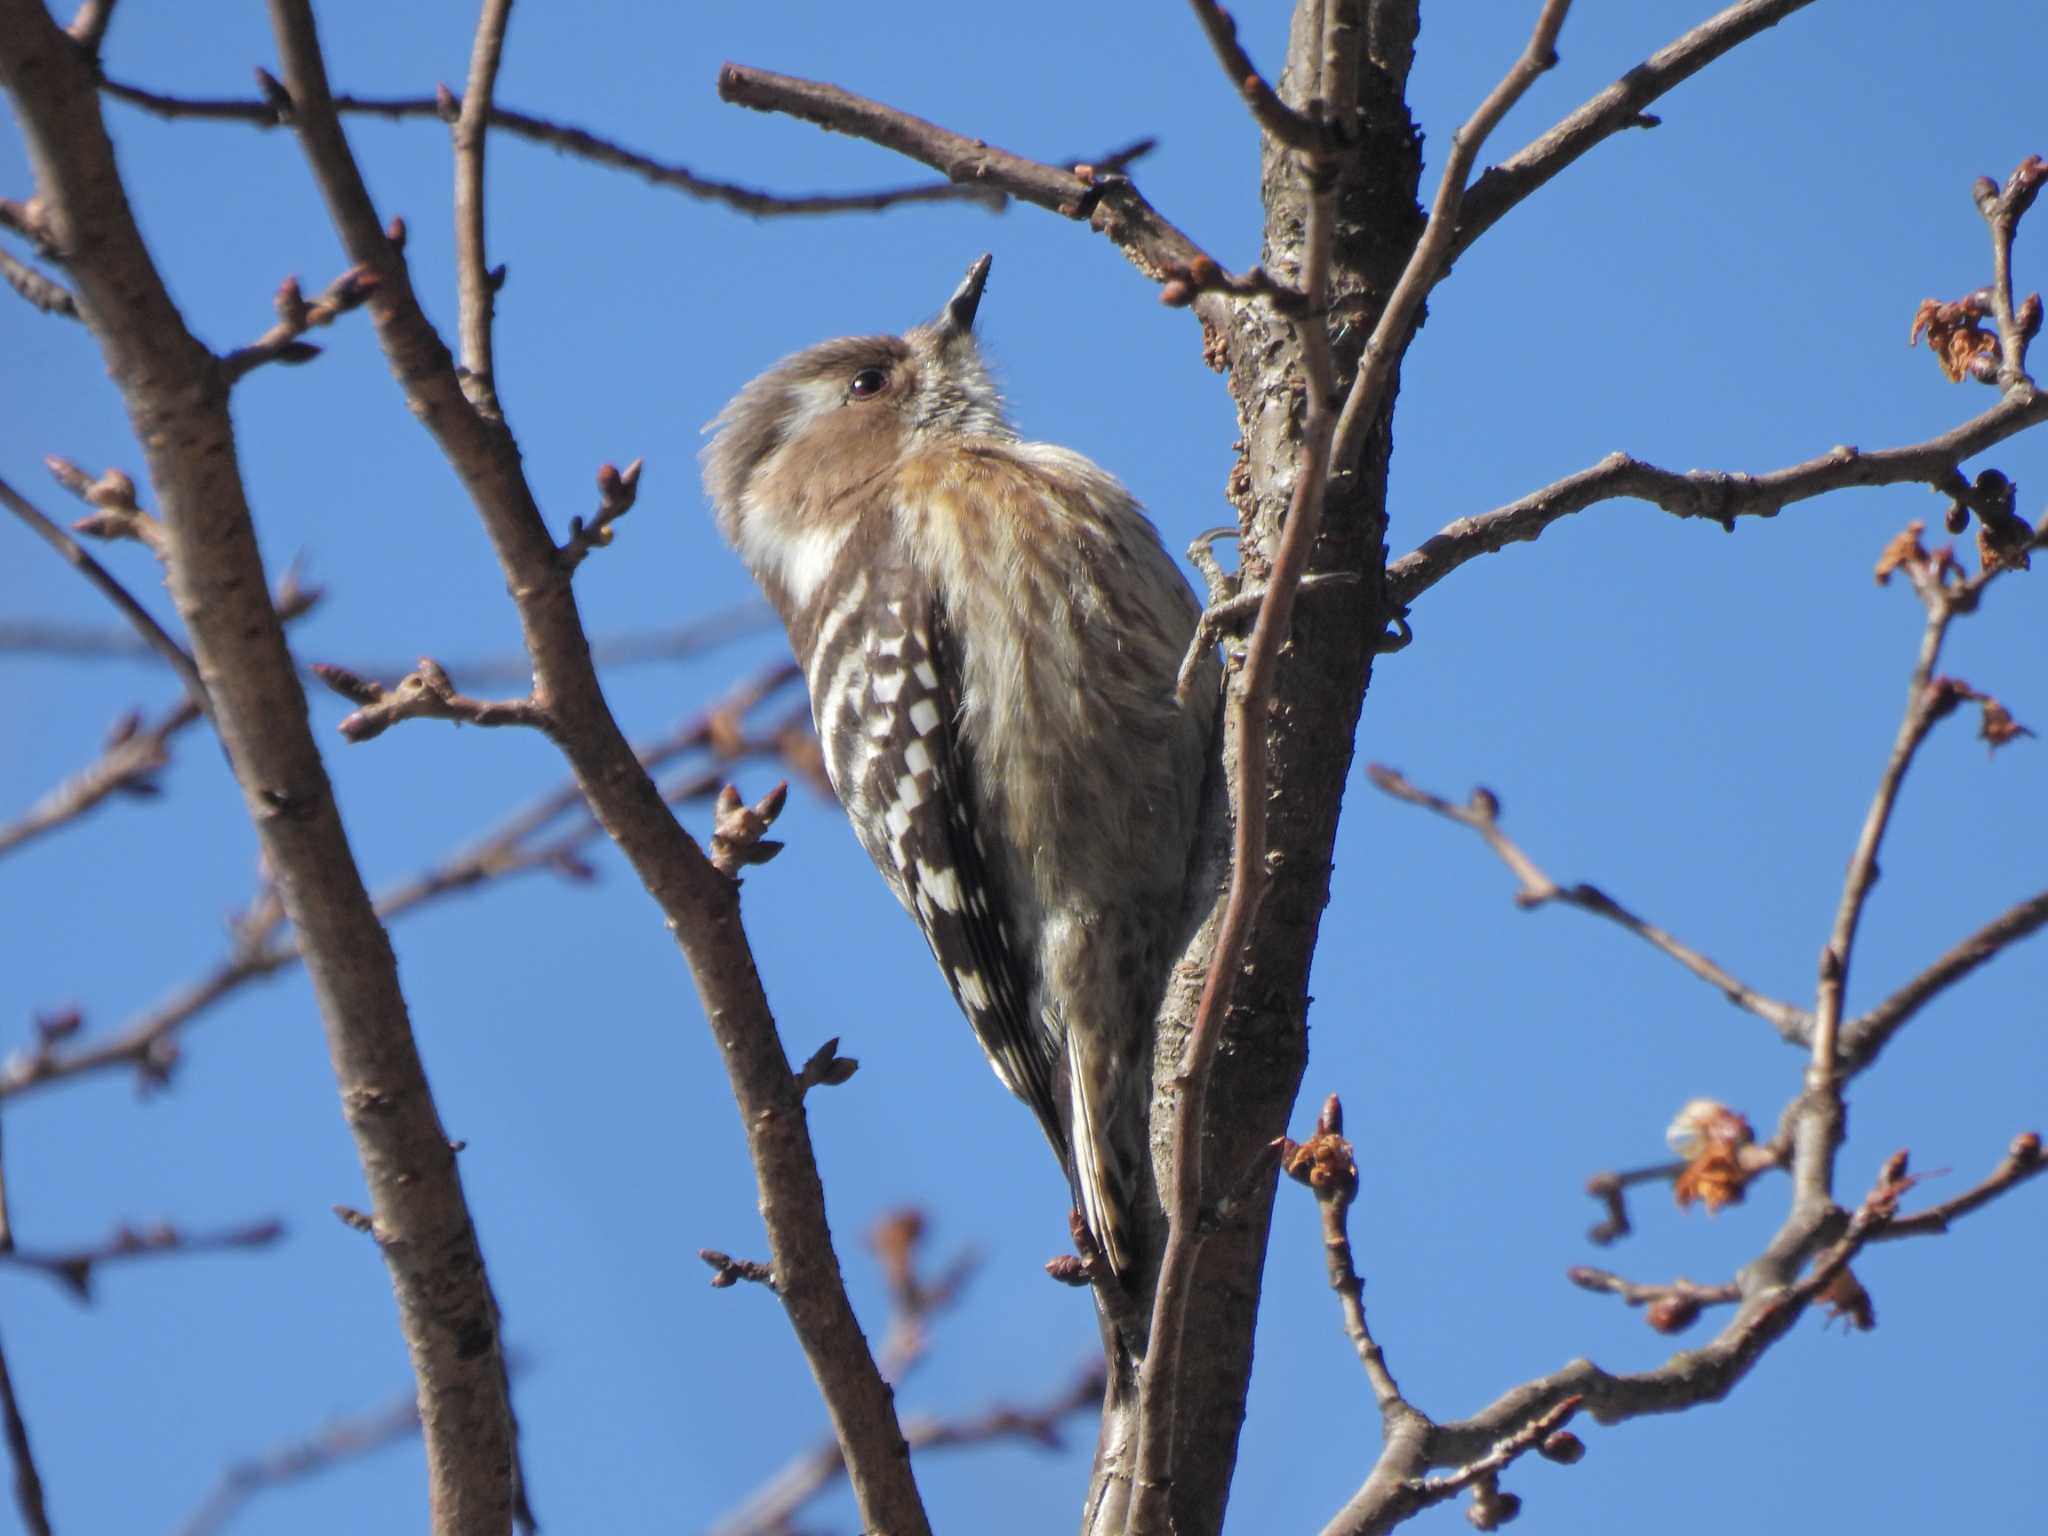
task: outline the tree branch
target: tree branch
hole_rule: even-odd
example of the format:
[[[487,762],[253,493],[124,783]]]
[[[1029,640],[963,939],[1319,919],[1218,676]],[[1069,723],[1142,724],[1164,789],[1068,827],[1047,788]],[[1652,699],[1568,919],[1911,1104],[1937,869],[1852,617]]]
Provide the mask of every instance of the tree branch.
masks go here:
[[[1673,472],[1616,452],[1589,468],[1485,514],[1455,521],[1388,567],[1389,597],[1407,605],[1466,561],[1516,542],[1532,541],[1561,518],[1609,499],[1641,499],[1677,516],[1705,518],[1732,529],[1736,517],[1774,517],[1783,507],[1845,488],[1920,483],[1946,491],[1961,462],[2048,419],[2048,393],[2016,391],[1974,419],[1923,443],[1865,453],[1852,447],[1838,447],[1807,461],[1760,475],[1720,471]]]
[[[178,1032],[200,1014],[246,984],[301,961],[299,942],[274,932],[282,915],[271,900],[259,899],[235,926],[235,944],[208,974],[176,992],[108,1037],[66,1050],[60,1048],[76,1027],[40,1032],[36,1045],[0,1064],[0,1100],[65,1079],[119,1067],[134,1067],[147,1085],[166,1081],[179,1055]],[[514,814],[471,846],[388,888],[375,899],[377,915],[389,924],[434,901],[523,873],[550,871],[581,882],[595,877],[578,852],[603,830],[588,812],[580,787],[573,779]],[[800,717],[764,734],[748,732],[743,715],[785,688],[799,675],[793,663],[783,661],[738,685],[717,705],[636,751],[650,773],[691,751],[710,751],[712,766],[693,770],[662,789],[664,800],[674,803],[715,795],[730,764],[754,756],[773,757],[827,793],[806,706],[799,707]],[[543,836],[561,818],[577,810],[585,812],[566,830]]]
[[[1539,77],[1557,63],[1556,44],[1571,0],[1544,0],[1524,52],[1453,137],[1430,216],[1370,336],[1337,425],[1331,452],[1332,471],[1341,474],[1350,470],[1367,425],[1378,418],[1390,379],[1413,334],[1425,298],[1447,272],[1472,166],[1494,128]]]
[[[2048,1169],[2048,1157],[2044,1157],[2040,1134],[2028,1131],[2016,1137],[1998,1166],[1980,1183],[1962,1195],[1910,1215],[1899,1217],[1872,1235],[1871,1241],[1889,1241],[1909,1237],[1946,1234],[1953,1222]]]
[[[1852,1077],[1869,1068],[1893,1036],[1927,1003],[2015,943],[2048,925],[2048,890],[2020,902],[1966,938],[1882,1002],[1842,1027],[1837,1059],[1844,1077]]]
[[[484,177],[487,126],[513,0],[484,0],[474,39],[468,81],[454,126],[456,263],[458,277],[463,388],[472,405],[485,417],[502,418],[496,385],[493,338],[494,295],[505,274],[489,270],[485,239],[485,200]]]
[[[1618,1376],[1580,1359],[1545,1377],[1517,1386],[1470,1419],[1420,1426],[1407,1435],[1391,1436],[1371,1476],[1325,1529],[1325,1536],[1351,1536],[1386,1531],[1413,1512],[1408,1503],[1422,1471],[1431,1466],[1456,1466],[1487,1457],[1505,1443],[1521,1443],[1565,1405],[1582,1403],[1598,1423],[1611,1425],[1649,1414],[1673,1412],[1726,1397],[1773,1344],[1786,1335],[1813,1302],[1822,1298],[1859,1252],[1901,1225],[1911,1228],[1901,1236],[1945,1229],[1927,1218],[1939,1212],[1944,1221],[1976,1208],[2043,1171],[2038,1137],[2022,1136],[1995,1173],[1969,1195],[1917,1218],[1898,1218],[1898,1200],[1915,1181],[1905,1175],[1903,1152],[1888,1161],[1870,1195],[1800,1279],[1766,1280],[1757,1265],[1744,1273],[1741,1306],[1711,1343],[1677,1353],[1652,1371]]]
[[[109,1264],[165,1255],[199,1254],[267,1247],[279,1240],[285,1231],[282,1223],[273,1219],[215,1232],[188,1234],[166,1221],[139,1230],[123,1225],[107,1242],[80,1249],[64,1251],[40,1251],[16,1247],[0,1252],[0,1264],[42,1274],[61,1284],[78,1302],[90,1302],[95,1271]]]
[[[169,744],[173,737],[203,717],[189,697],[146,727],[133,712],[116,724],[100,757],[49,791],[17,819],[0,828],[0,857],[37,837],[77,821],[113,795],[148,797],[161,793],[155,775],[170,762]]]
[[[111,601],[150,648],[171,665],[186,688],[189,698],[202,713],[212,715],[207,689],[191,656],[114,576],[57,525],[5,482],[0,480],[0,501]]]
[[[1657,126],[1643,109],[1726,53],[1811,2],[1807,0],[1741,0],[1676,39],[1501,164],[1489,169],[1473,184],[1463,206],[1448,259],[1452,262],[1500,218],[1599,143],[1625,129]]]
[[[1514,899],[1517,905],[1528,910],[1555,901],[1615,922],[1674,960],[1736,1005],[1767,1021],[1789,1044],[1806,1044],[1812,1020],[1804,1010],[1756,991],[1707,957],[1633,913],[1595,887],[1582,883],[1569,888],[1558,886],[1498,826],[1499,803],[1489,790],[1476,789],[1467,805],[1458,806],[1417,786],[1390,767],[1371,763],[1366,774],[1375,787],[1394,798],[1423,807],[1478,833],[1521,883]]]
[[[595,676],[570,579],[521,471],[517,445],[501,421],[478,413],[465,397],[447,350],[419,307],[400,253],[387,238],[335,114],[309,0],[272,0],[270,9],[291,99],[295,128],[350,258],[375,269],[384,281],[371,311],[392,371],[470,494],[505,572],[534,665],[534,701],[549,715],[586,797],[669,921],[696,981],[710,1030],[724,1058],[753,1159],[780,1295],[832,1416],[866,1523],[897,1536],[922,1536],[928,1529],[887,1385],[879,1375],[843,1288],[802,1103],[741,927],[736,885],[718,873],[677,823],[614,721]]]
[[[394,1399],[380,1411],[336,1420],[304,1439],[281,1444],[255,1457],[226,1465],[198,1506],[177,1529],[177,1536],[217,1536],[228,1529],[242,1508],[255,1494],[318,1474],[344,1462],[410,1439],[420,1431],[420,1415],[416,1399],[409,1393]]]
[[[62,284],[35,270],[5,250],[0,250],[0,277],[25,300],[41,311],[73,319],[80,318],[75,298]]]
[[[1066,169],[1021,157],[834,86],[728,63],[719,70],[718,91],[723,100],[759,111],[784,113],[832,131],[867,140],[942,171],[953,183],[993,189],[1076,220],[1084,220],[1112,241],[1141,272],[1162,283],[1207,257],[1194,242],[1157,212],[1122,174],[1099,174],[1095,168]],[[1207,316],[1215,300],[1204,297],[1196,305]]]
[[[225,375],[218,360],[191,336],[139,237],[100,112],[96,65],[34,0],[0,0],[0,78],[12,95],[36,172],[37,203],[67,261],[81,305],[123,394],[163,509],[171,586],[204,676],[214,722],[242,790],[281,900],[300,934],[342,1101],[371,1197],[420,1394],[437,1531],[495,1536],[509,1523],[513,1478],[509,1422],[489,1290],[454,1159],[417,1054],[388,939],[365,892],[305,717],[305,703],[268,590],[239,471]]]
[[[999,212],[1007,201],[1002,193],[986,188],[944,183],[920,184],[862,192],[786,196],[698,175],[682,165],[655,159],[589,131],[493,104],[489,117],[490,127],[598,164],[639,175],[646,181],[756,217],[795,216],[884,211],[898,206],[935,202],[973,202]],[[129,83],[105,78],[100,86],[109,96],[165,119],[240,121],[266,130],[287,124],[276,102],[251,98],[188,98],[157,92]],[[461,106],[452,96],[447,102],[436,96],[382,97],[342,94],[331,98],[337,114],[399,120],[443,117],[447,105]],[[1132,159],[1152,146],[1116,152]]]
[[[13,1486],[16,1505],[22,1516],[27,1536],[52,1536],[43,1486],[33,1455],[25,1419],[21,1412],[4,1351],[0,1351],[0,1421],[4,1421],[4,1431],[14,1472]]]
[[[1238,38],[1236,21],[1216,0],[1191,0],[1191,5],[1227,77],[1243,98],[1254,119],[1263,131],[1293,149],[1317,153],[1330,153],[1339,147],[1338,137],[1328,124],[1288,106],[1255,67]]]

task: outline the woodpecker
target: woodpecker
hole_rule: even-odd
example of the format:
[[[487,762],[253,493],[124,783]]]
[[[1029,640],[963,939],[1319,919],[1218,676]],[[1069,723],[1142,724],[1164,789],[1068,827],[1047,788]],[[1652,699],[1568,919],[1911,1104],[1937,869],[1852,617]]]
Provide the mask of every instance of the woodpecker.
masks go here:
[[[1022,439],[1008,419],[973,329],[992,259],[981,255],[936,318],[901,335],[832,339],[786,358],[745,386],[709,426],[703,478],[719,526],[781,617],[804,675],[829,777],[863,847],[922,933],[1000,1081],[1029,1105],[1060,1158],[1096,1247],[1118,1277],[1137,1262],[1131,1208],[1143,1185],[1152,1029],[1177,929],[1216,697],[1214,657],[1180,703],[1175,685],[1201,606],[1138,504],[1112,476],[1073,450]]]

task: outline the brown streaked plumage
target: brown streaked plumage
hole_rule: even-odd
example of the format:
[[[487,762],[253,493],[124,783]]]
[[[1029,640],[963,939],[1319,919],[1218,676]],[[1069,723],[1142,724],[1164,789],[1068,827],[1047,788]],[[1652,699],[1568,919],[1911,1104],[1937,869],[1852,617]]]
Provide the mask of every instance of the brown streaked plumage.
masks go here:
[[[1093,1236],[1119,1275],[1136,1262],[1127,1211],[1143,1187],[1150,1032],[1178,916],[1211,720],[1212,686],[1177,703],[1174,677],[1196,627],[1199,604],[1149,522],[1115,478],[1070,450],[1021,440],[1007,420],[972,331],[990,260],[983,256],[937,319],[902,336],[831,340],[786,359],[747,385],[714,422],[703,471],[719,524],[782,617],[806,677],[829,773],[863,846],[922,931],[1001,1081],[1031,1106],[1060,1156]]]

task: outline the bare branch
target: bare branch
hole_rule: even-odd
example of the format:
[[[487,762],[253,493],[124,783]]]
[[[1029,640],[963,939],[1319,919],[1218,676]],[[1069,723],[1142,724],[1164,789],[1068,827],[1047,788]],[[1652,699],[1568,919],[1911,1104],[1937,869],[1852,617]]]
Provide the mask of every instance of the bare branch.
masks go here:
[[[1547,1376],[1514,1388],[1473,1418],[1438,1424],[1422,1420],[1390,1435],[1379,1462],[1355,1496],[1325,1529],[1325,1536],[1351,1536],[1387,1530],[1413,1510],[1408,1502],[1421,1485],[1419,1473],[1430,1466],[1480,1467],[1506,1443],[1531,1448],[1544,1437],[1533,1430],[1566,1405],[1582,1405],[1603,1425],[1651,1414],[1670,1412],[1725,1397],[1775,1342],[1785,1336],[1814,1301],[1824,1300],[1856,1254],[1897,1226],[1922,1218],[1898,1218],[1898,1200],[1917,1181],[1906,1175],[1903,1152],[1888,1160],[1870,1194],[1801,1278],[1779,1281],[1766,1277],[1776,1271],[1762,1259],[1743,1273],[1741,1306],[1717,1336],[1704,1346],[1679,1352],[1654,1370],[1617,1376],[1586,1360],[1577,1360]],[[1945,1220],[1976,1208],[2048,1167],[2036,1138],[2023,1135],[1985,1185],[1938,1211]],[[1928,1221],[1916,1230],[1941,1230]],[[1796,1208],[1791,1222],[1803,1220]]]
[[[1656,126],[1657,119],[1646,115],[1643,109],[1726,53],[1812,1],[1808,0],[1743,0],[1708,19],[1627,72],[1620,79],[1500,165],[1488,169],[1469,189],[1448,258],[1453,261],[1506,213],[1596,145],[1625,129]]]
[[[1908,682],[1906,709],[1847,866],[1834,922],[1820,957],[1810,1064],[1806,1075],[1808,1107],[1794,1141],[1793,1177],[1799,1201],[1818,1206],[1830,1198],[1834,1152],[1843,1135],[1842,1083],[1847,1079],[1837,1058],[1844,996],[1860,919],[1877,877],[1877,859],[1902,783],[1928,733],[1959,701],[1953,688],[1944,688],[1934,674],[1948,627],[1959,609],[1942,562],[1909,559],[1904,565],[1927,611],[1920,648]]]
[[[1329,124],[1290,108],[1259,73],[1238,39],[1236,21],[1216,0],[1191,0],[1191,4],[1227,77],[1243,97],[1250,112],[1263,131],[1296,150],[1327,153],[1338,149],[1338,137]]]
[[[717,88],[723,100],[757,110],[786,113],[829,130],[868,140],[940,170],[956,183],[993,189],[1089,224],[1110,239],[1147,277],[1163,282],[1206,256],[1191,240],[1153,209],[1126,177],[1089,167],[1065,169],[1020,157],[834,86],[727,63],[720,71]]]
[[[300,340],[307,330],[330,325],[341,315],[361,306],[376,292],[376,274],[359,266],[338,277],[315,301],[307,302],[295,277],[286,277],[273,300],[279,321],[255,341],[224,356],[222,366],[231,383],[266,363],[301,364],[319,356],[320,347]]]
[[[134,423],[163,512],[170,583],[207,681],[206,705],[236,777],[283,904],[300,937],[342,1105],[384,1241],[380,1245],[420,1393],[434,1521],[450,1532],[498,1531],[511,1520],[514,1455],[496,1327],[481,1255],[450,1146],[418,1055],[389,940],[366,892],[305,715],[304,695],[271,600],[238,462],[227,381],[217,359],[193,337],[137,231],[101,113],[97,64],[50,20],[40,0],[0,0],[0,83],[9,93],[37,175],[36,200]]]
[[[1626,1200],[1626,1190],[1638,1184],[1656,1182],[1669,1183],[1685,1170],[1687,1163],[1679,1161],[1620,1171],[1604,1171],[1587,1179],[1586,1193],[1602,1203],[1606,1211],[1605,1219],[1588,1230],[1587,1237],[1596,1244],[1606,1247],[1632,1231]]]
[[[16,1505],[21,1514],[27,1536],[51,1536],[42,1481],[34,1459],[26,1424],[21,1411],[4,1351],[0,1351],[0,1420],[4,1420],[4,1431],[14,1472],[13,1486]]]
[[[116,1068],[133,1067],[147,1086],[165,1082],[178,1057],[177,1033],[197,1016],[243,986],[301,960],[296,939],[274,933],[283,915],[273,901],[258,901],[235,927],[234,946],[212,969],[106,1038],[63,1050],[78,1025],[76,1014],[65,1014],[68,1028],[39,1030],[35,1046],[0,1064],[0,1099],[68,1078]],[[389,924],[436,900],[522,874],[543,871],[582,881],[594,876],[578,852],[601,832],[573,779],[517,812],[471,846],[388,888],[375,899],[378,916]],[[823,784],[806,705],[801,719],[764,733],[748,730],[743,716],[782,691],[799,675],[793,663],[782,662],[739,684],[718,704],[637,749],[642,765],[654,772],[687,753],[708,749],[716,759],[711,769],[692,771],[662,791],[670,803],[704,798],[716,794],[728,764],[747,757],[771,757],[830,792]],[[569,829],[544,836],[562,817],[580,812]]]
[[[780,1295],[831,1413],[866,1523],[899,1536],[922,1536],[929,1529],[890,1397],[847,1298],[832,1244],[804,1108],[740,923],[736,884],[719,873],[677,823],[612,717],[592,667],[571,580],[522,472],[518,446],[502,422],[471,407],[442,342],[421,309],[402,259],[379,218],[336,116],[309,0],[271,0],[271,14],[289,89],[294,127],[350,259],[377,270],[385,285],[372,316],[393,373],[470,494],[515,597],[534,672],[534,700],[545,712],[587,798],[664,913],[695,979],[712,1036],[722,1054],[753,1159]]]
[[[2048,1157],[2044,1157],[2041,1136],[2031,1131],[2016,1137],[1998,1166],[1978,1185],[1961,1195],[1911,1215],[1898,1217],[1872,1236],[1872,1241],[1885,1241],[1916,1236],[1945,1234],[1953,1221],[1974,1211],[2013,1188],[2048,1170]]]
[[[504,277],[503,269],[490,271],[486,252],[484,178],[487,126],[510,13],[511,0],[483,0],[473,44],[468,81],[454,125],[456,260],[459,289],[462,385],[473,407],[486,417],[502,417],[496,384],[493,338],[494,297]]]
[[[112,574],[58,526],[6,483],[0,480],[0,500],[115,605],[151,648],[174,667],[196,707],[210,716],[212,712],[207,689],[191,656]]]
[[[1616,1295],[1632,1307],[1646,1308],[1646,1323],[1658,1333],[1677,1333],[1695,1322],[1703,1309],[1710,1306],[1735,1304],[1742,1300],[1741,1285],[1731,1282],[1707,1286],[1682,1278],[1668,1282],[1649,1284],[1632,1282],[1610,1272],[1587,1266],[1575,1266],[1567,1271],[1567,1279],[1584,1290]]]
[[[169,744],[172,738],[202,717],[189,697],[146,727],[133,712],[117,723],[100,757],[52,789],[13,822],[0,827],[0,855],[4,855],[37,837],[77,821],[113,795],[148,797],[161,793],[155,775],[170,762]]]
[[[73,319],[80,318],[75,298],[62,284],[35,270],[5,250],[0,250],[0,275],[20,296],[39,310]]]
[[[609,462],[601,466],[596,479],[600,494],[599,508],[587,524],[581,517],[571,519],[569,539],[558,552],[567,568],[574,569],[594,548],[607,547],[613,541],[612,524],[633,509],[644,462],[636,457],[622,472]]]
[[[1388,567],[1388,596],[1407,605],[1466,561],[1514,543],[1533,540],[1558,519],[1604,501],[1627,497],[1649,502],[1677,516],[1706,518],[1730,529],[1738,516],[1772,517],[1786,506],[1844,488],[1919,483],[1947,490],[1959,464],[2003,440],[2048,420],[2048,394],[2017,391],[1977,417],[1940,436],[1915,445],[1868,452],[1845,446],[1792,466],[1758,475],[1719,471],[1670,472],[1621,453],[1490,512],[1454,522]]]
[[[731,639],[761,631],[773,618],[764,603],[744,602],[676,625],[624,633],[591,642],[593,664],[608,670],[695,657]],[[0,652],[88,659],[134,659],[154,655],[150,647],[130,630],[35,620],[0,621]],[[445,669],[479,684],[514,684],[531,681],[531,661],[523,652],[517,655],[482,655],[445,662]],[[341,662],[345,670],[395,685],[413,663],[371,660]]]
[[[489,117],[490,127],[595,163],[637,174],[649,182],[756,217],[877,212],[904,205],[935,202],[972,202],[999,212],[1008,199],[991,188],[943,183],[920,184],[862,192],[785,196],[698,175],[682,165],[654,159],[589,131],[493,104]],[[163,118],[240,121],[265,129],[284,125],[288,118],[275,103],[263,99],[177,97],[110,79],[101,83],[106,94]],[[399,120],[444,117],[444,104],[437,96],[373,97],[345,94],[332,98],[336,113]],[[1152,146],[1141,141],[1104,159],[1136,159]],[[450,105],[460,106],[450,92]]]
[[[1301,173],[1309,183],[1301,277],[1306,312],[1295,321],[1305,379],[1305,418],[1295,487],[1243,661],[1225,706],[1238,754],[1229,892],[1213,943],[1200,1001],[1181,1053],[1172,1135],[1174,1152],[1170,1187],[1162,1192],[1169,1224],[1138,1381],[1138,1422],[1128,1530],[1132,1536],[1165,1531],[1169,1518],[1174,1405],[1194,1273],[1202,1238],[1204,1122],[1213,1063],[1256,912],[1268,888],[1267,837],[1269,742],[1266,724],[1282,647],[1291,634],[1294,603],[1320,526],[1331,461],[1335,384],[1327,321],[1334,232],[1335,179],[1305,165]],[[1329,102],[1333,81],[1327,73],[1319,96]],[[1349,79],[1353,66],[1340,59],[1337,78]]]
[[[270,1246],[284,1235],[283,1223],[273,1219],[215,1232],[188,1234],[167,1221],[139,1229],[121,1226],[107,1242],[76,1250],[46,1251],[15,1247],[0,1251],[0,1264],[38,1273],[57,1281],[80,1302],[91,1301],[94,1271],[111,1264],[161,1256],[212,1253]]]
[[[1426,297],[1448,269],[1467,185],[1476,157],[1500,119],[1557,60],[1555,46],[1571,0],[1544,0],[1527,45],[1520,57],[1463,125],[1455,132],[1429,218],[1368,340],[1338,423],[1331,451],[1331,473],[1348,473],[1368,425],[1378,417],[1387,385],[1411,335]]]
[[[2020,902],[1951,948],[1948,952],[1878,1005],[1842,1026],[1837,1060],[1843,1076],[1852,1078],[1869,1067],[1900,1028],[1926,1004],[2010,946],[2048,924],[2048,890]]]
[[[759,1261],[736,1258],[720,1250],[706,1248],[699,1250],[698,1257],[714,1271],[710,1284],[713,1288],[728,1288],[743,1280],[760,1285],[773,1292],[779,1292],[780,1288],[772,1267]]]
[[[1330,1094],[1319,1117],[1316,1136],[1303,1145],[1284,1141],[1281,1159],[1282,1170],[1315,1193],[1321,1215],[1324,1246],[1331,1286],[1340,1298],[1346,1334],[1354,1346],[1383,1415],[1396,1415],[1410,1410],[1384,1360],[1383,1351],[1370,1332],[1363,1303],[1363,1282],[1356,1269],[1348,1229],[1348,1212],[1359,1186],[1353,1145],[1343,1137],[1342,1107],[1338,1095]]]
[[[311,663],[311,670],[330,689],[360,706],[341,721],[337,728],[351,742],[369,741],[403,720],[420,718],[443,719],[486,727],[519,726],[551,732],[554,724],[546,710],[533,698],[491,701],[475,699],[456,690],[445,669],[428,657],[424,659],[392,689],[327,663]]]
[[[1555,901],[1600,916],[1637,935],[1742,1008],[1765,1020],[1789,1043],[1806,1044],[1812,1020],[1804,1010],[1756,991],[1707,957],[1633,913],[1595,887],[1583,883],[1567,888],[1556,884],[1498,826],[1499,803],[1489,790],[1475,790],[1469,802],[1462,807],[1424,790],[1387,766],[1372,763],[1367,769],[1368,778],[1382,793],[1422,807],[1477,832],[1521,882],[1514,901],[1527,910]]]
[[[255,1494],[316,1475],[344,1462],[408,1440],[420,1432],[420,1416],[416,1396],[409,1391],[394,1398],[386,1407],[368,1414],[335,1420],[305,1439],[284,1443],[256,1457],[227,1465],[193,1513],[178,1527],[177,1536],[220,1536]]]
[[[2033,203],[2044,182],[2048,182],[2048,164],[2038,155],[2029,155],[2013,173],[2002,190],[1987,178],[1980,178],[1972,190],[1992,236],[1994,276],[1991,290],[1992,306],[1999,332],[1998,386],[2009,392],[2033,386],[2025,368],[2028,345],[2040,331],[2044,316],[2039,293],[2033,294],[2022,304],[2016,304],[2011,272],[2011,251],[2018,223]]]
[[[999,1404],[958,1419],[921,1415],[905,1423],[906,1440],[913,1453],[962,1448],[1020,1440],[1047,1450],[1063,1449],[1062,1425],[1069,1419],[1097,1408],[1104,1388],[1104,1370],[1099,1360],[1080,1369],[1068,1385],[1036,1404]],[[837,1442],[828,1440],[791,1462],[744,1503],[711,1527],[711,1536],[786,1536],[800,1510],[827,1490],[844,1474],[844,1462]]]

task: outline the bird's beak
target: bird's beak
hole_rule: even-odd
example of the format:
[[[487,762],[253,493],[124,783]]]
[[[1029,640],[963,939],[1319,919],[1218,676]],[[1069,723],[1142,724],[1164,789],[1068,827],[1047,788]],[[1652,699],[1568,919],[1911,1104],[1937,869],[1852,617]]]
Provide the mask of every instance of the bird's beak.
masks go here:
[[[939,321],[940,329],[952,335],[970,335],[992,262],[992,254],[984,253],[971,264],[964,279],[948,301]]]

